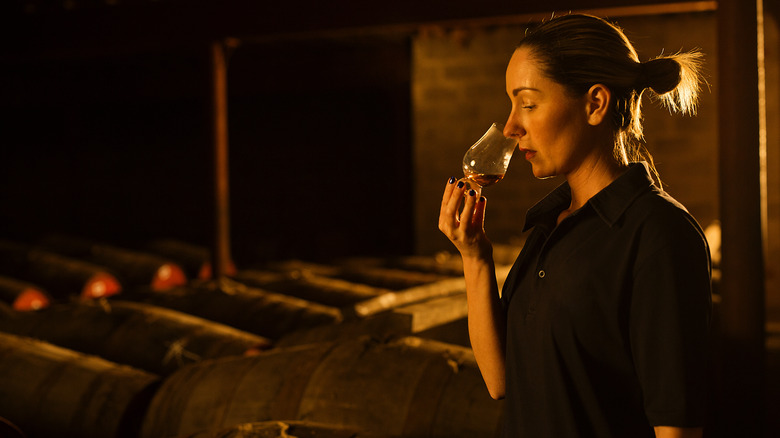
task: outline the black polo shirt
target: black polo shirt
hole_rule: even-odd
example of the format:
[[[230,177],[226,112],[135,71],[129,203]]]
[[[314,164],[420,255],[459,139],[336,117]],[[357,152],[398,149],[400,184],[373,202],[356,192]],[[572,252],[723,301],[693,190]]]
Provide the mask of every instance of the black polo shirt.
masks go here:
[[[587,437],[654,437],[652,426],[702,427],[705,415],[708,338],[711,301],[709,249],[700,226],[684,207],[654,185],[644,163],[633,163],[625,173],[556,226],[557,217],[570,203],[570,188],[564,183],[527,212],[525,230],[532,230],[505,283],[501,298],[507,313],[505,437],[550,438]]]

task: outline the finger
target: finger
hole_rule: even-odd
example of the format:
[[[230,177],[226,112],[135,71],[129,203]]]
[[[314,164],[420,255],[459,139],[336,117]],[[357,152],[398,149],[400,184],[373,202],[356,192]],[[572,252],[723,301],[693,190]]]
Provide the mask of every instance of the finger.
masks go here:
[[[456,226],[457,218],[456,216],[457,206],[453,208],[451,205],[451,201],[453,197],[453,193],[458,192],[455,197],[459,198],[461,196],[455,183],[457,180],[452,176],[447,182],[443,195],[442,200],[439,219],[439,227],[442,232],[455,226]]]
[[[480,196],[476,203],[474,215],[472,221],[472,225],[481,229],[484,229],[484,221],[485,217],[486,205],[487,200],[484,196]]]
[[[452,194],[455,190],[456,186],[455,182],[457,181],[454,177],[450,177],[446,184],[444,192],[442,198],[440,214],[440,218],[444,216],[450,201]]]
[[[461,204],[463,200],[463,194],[467,187],[463,181],[459,181],[453,185],[454,187],[450,195],[450,198],[447,200],[446,211],[448,215],[457,218],[457,213],[460,208]]]
[[[451,195],[451,194],[455,187],[455,182],[458,180],[454,177],[450,177],[447,182],[445,186],[445,188],[442,199],[442,204],[443,204],[448,200]]]
[[[475,212],[476,196],[476,191],[472,189],[466,194],[463,209],[460,216],[461,223],[460,224],[461,227],[470,227],[472,223],[473,217]]]

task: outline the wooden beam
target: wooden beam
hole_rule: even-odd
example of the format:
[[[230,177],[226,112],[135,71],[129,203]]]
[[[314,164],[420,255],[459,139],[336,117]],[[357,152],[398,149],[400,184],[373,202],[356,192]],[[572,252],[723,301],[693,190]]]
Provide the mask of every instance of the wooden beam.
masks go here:
[[[225,276],[231,263],[229,185],[228,138],[228,120],[226,42],[221,40],[210,43],[212,107],[212,126],[214,161],[214,198],[215,202],[214,217],[214,241],[212,253],[212,262],[214,278],[218,279]]]
[[[763,436],[765,394],[764,381],[764,356],[765,286],[761,202],[759,115],[759,86],[757,36],[759,31],[757,1],[720,0],[718,8],[719,67],[718,82],[719,121],[720,212],[722,231],[722,277],[720,288],[722,300],[720,308],[722,374],[719,379],[722,386],[720,412],[718,416],[717,436]]]

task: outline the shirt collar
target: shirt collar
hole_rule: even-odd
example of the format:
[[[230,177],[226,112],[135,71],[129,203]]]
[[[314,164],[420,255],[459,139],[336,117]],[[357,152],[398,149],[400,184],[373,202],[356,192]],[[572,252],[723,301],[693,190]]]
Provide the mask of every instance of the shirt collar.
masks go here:
[[[586,205],[590,205],[608,226],[613,226],[636,197],[654,184],[649,171],[647,163],[643,162],[629,163],[629,168],[613,182],[590,199]],[[546,220],[550,220],[550,215],[556,215],[561,211],[569,206],[571,202],[571,191],[568,183],[563,183],[528,210],[523,232]]]

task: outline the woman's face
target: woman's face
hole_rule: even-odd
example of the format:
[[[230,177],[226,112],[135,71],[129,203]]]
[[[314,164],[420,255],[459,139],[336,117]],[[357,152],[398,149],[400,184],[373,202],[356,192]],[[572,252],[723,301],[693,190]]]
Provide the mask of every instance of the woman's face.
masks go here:
[[[519,140],[519,149],[532,166],[533,173],[538,179],[560,175],[568,175],[577,170],[583,163],[593,147],[592,140],[589,136],[587,102],[586,97],[574,97],[560,84],[545,76],[539,68],[529,49],[522,47],[515,51],[509,62],[506,73],[506,90],[512,104],[511,112],[505,125],[504,134]]]

